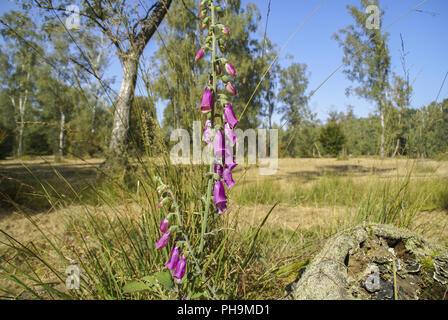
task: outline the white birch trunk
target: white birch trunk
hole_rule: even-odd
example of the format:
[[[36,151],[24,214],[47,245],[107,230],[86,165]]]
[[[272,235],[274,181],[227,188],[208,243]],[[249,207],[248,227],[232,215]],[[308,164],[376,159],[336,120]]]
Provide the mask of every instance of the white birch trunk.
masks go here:
[[[63,149],[64,151],[64,140],[65,122],[65,115],[63,111],[61,111],[60,125],[59,142],[59,154],[60,158],[62,158],[64,154]]]
[[[126,57],[122,59],[123,78],[120,90],[116,100],[111,139],[109,148],[112,153],[116,155],[123,155],[126,150],[127,140],[127,136],[129,128],[130,114],[131,108],[134,98],[134,92],[136,84],[138,67],[138,59],[133,57]]]

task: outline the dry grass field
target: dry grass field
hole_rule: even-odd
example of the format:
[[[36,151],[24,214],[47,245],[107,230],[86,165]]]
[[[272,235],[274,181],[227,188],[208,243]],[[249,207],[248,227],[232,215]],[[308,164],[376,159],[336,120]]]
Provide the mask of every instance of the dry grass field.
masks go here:
[[[259,256],[263,258],[250,269],[251,273],[261,277],[273,272],[282,279],[275,281],[283,285],[294,279],[297,258],[308,259],[320,246],[327,237],[342,229],[368,220],[389,223],[410,228],[448,247],[448,162],[389,159],[385,160],[360,158],[347,160],[327,159],[280,159],[277,174],[269,176],[260,176],[258,166],[238,166],[234,176],[237,183],[231,190],[229,211],[224,216],[228,230],[235,230],[235,238],[242,247],[247,240],[245,236],[260,225],[272,207],[278,204],[265,222],[259,240]],[[131,201],[107,205],[90,201],[87,189],[87,184],[95,184],[101,159],[83,160],[65,160],[61,163],[53,163],[50,158],[19,162],[11,160],[0,161],[0,191],[3,199],[0,205],[0,229],[24,245],[32,244],[44,250],[48,247],[44,235],[52,240],[65,250],[75,247],[66,222],[70,220],[77,220],[76,224],[81,225],[87,211],[97,219],[108,219],[108,223],[117,223],[123,216],[139,223],[142,212],[141,207]],[[64,200],[69,185],[83,195],[86,201],[71,201],[52,203],[55,194]],[[267,295],[252,295],[244,290],[244,298],[267,298],[281,291],[280,286],[272,283]],[[0,255],[11,256],[10,249],[5,241],[0,242]],[[0,287],[11,289],[15,286],[0,279]],[[292,262],[291,270],[284,271],[279,265],[287,265]]]
[[[273,226],[290,230],[313,228],[317,226],[324,226],[346,218],[353,214],[358,208],[362,201],[369,193],[373,193],[378,185],[386,183],[396,184],[409,176],[411,189],[427,187],[428,197],[433,188],[441,187],[445,191],[448,186],[448,162],[440,162],[428,160],[390,159],[385,160],[361,158],[348,160],[326,159],[280,159],[277,174],[270,176],[260,176],[257,167],[252,166],[239,169],[237,177],[239,181],[232,192],[233,197],[237,199],[235,205],[240,212],[240,217],[245,224],[256,225],[262,220],[270,205],[277,201],[281,203],[271,215],[267,224]],[[448,237],[448,209],[443,205],[439,208],[433,208],[429,203],[426,209],[424,205],[423,210],[416,221],[424,224],[436,216],[444,218],[441,224],[437,223],[438,231],[432,233]],[[300,188],[300,195],[315,192],[316,196],[312,199],[294,199],[293,188]],[[365,193],[360,192],[365,189]]]
[[[234,200],[231,205],[230,218],[238,217],[239,227],[256,226],[261,222],[269,209],[277,201],[281,202],[267,221],[267,226],[288,230],[305,229],[326,226],[351,215],[360,203],[355,202],[349,207],[340,202],[326,203],[324,190],[319,197],[320,201],[297,203],[285,196],[296,186],[300,185],[304,189],[310,189],[329,177],[341,183],[339,187],[344,190],[346,181],[356,181],[359,185],[376,184],[382,181],[395,181],[410,174],[411,183],[432,183],[436,180],[448,184],[448,162],[440,162],[428,160],[422,161],[403,159],[389,159],[385,160],[360,158],[347,160],[325,159],[280,159],[277,174],[268,176],[260,176],[258,166],[241,166],[236,170],[235,179],[237,185],[232,189],[231,196]],[[13,160],[0,160],[0,187],[9,181],[23,184],[22,188],[26,192],[33,190],[30,194],[39,193],[37,179],[56,185],[60,184],[60,180],[54,171],[57,171],[72,184],[82,187],[81,179],[95,181],[97,169],[103,159],[75,160],[66,160],[62,163],[53,163],[51,157],[20,162]],[[23,241],[35,240],[39,234],[24,216],[3,203],[0,209],[0,229],[6,230]],[[42,227],[52,233],[62,233],[61,215],[73,215],[82,210],[82,206],[75,205],[62,210],[40,209],[27,206],[24,207]],[[448,237],[448,211],[438,208],[434,210],[422,211],[418,221],[423,223],[435,216],[447,218],[438,227],[438,234]],[[324,181],[330,184],[327,193],[340,191],[331,186],[331,181]]]

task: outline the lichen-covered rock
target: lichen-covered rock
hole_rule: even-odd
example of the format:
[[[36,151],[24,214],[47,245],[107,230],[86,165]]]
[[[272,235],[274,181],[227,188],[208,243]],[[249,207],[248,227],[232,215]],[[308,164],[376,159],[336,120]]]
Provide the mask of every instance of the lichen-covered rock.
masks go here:
[[[339,233],[329,239],[299,279],[288,286],[289,290],[286,298],[302,300],[392,299],[448,299],[446,295],[448,279],[448,255],[444,248],[430,242],[419,235],[406,229],[400,229],[389,225],[371,224],[365,224]]]

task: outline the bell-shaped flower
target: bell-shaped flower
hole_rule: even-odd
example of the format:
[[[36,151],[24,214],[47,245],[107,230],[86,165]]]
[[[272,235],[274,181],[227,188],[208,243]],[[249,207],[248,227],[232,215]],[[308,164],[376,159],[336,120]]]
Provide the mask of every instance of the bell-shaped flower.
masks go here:
[[[235,161],[234,160],[233,152],[230,146],[226,146],[225,149],[225,164],[227,167],[231,167],[232,169],[237,165]]]
[[[202,140],[208,144],[211,143],[211,136],[212,132],[211,127],[211,120],[207,120],[205,124],[204,129]]]
[[[168,243],[170,239],[170,230],[168,230],[162,235],[156,243],[156,248],[159,249],[160,249],[166,246]]]
[[[237,93],[237,91],[234,86],[231,82],[227,82],[226,85],[226,89],[229,93],[230,94],[233,96],[235,96]]]
[[[178,263],[179,259],[179,248],[176,246],[172,248],[171,254],[169,260],[165,265],[169,269],[172,271],[174,271]]]
[[[227,209],[227,200],[226,198],[224,186],[221,180],[220,180],[215,183],[213,193],[213,197],[216,208],[217,209],[219,214],[224,213]]]
[[[232,169],[231,171],[230,167],[226,167],[223,172],[223,178],[228,188],[232,188],[231,187],[236,184],[235,183],[232,176]]]
[[[168,229],[168,224],[169,222],[167,218],[164,218],[161,223],[160,226],[159,230],[163,233]]]
[[[213,168],[214,173],[219,174],[221,177],[223,174],[223,166],[220,164],[215,162]]]
[[[227,27],[223,27],[222,31],[225,35],[229,36],[230,35],[230,31]]]
[[[230,163],[232,164],[226,165],[226,169],[227,167],[231,172],[238,164],[235,162]]]
[[[223,134],[221,130],[217,130],[216,134],[213,141],[213,147],[215,158],[220,159],[225,155],[225,140]]]
[[[229,123],[226,123],[224,127],[225,136],[227,140],[228,141],[230,146],[233,147],[235,144],[237,140],[237,136],[235,134],[233,130],[230,126]]]
[[[203,48],[200,48],[197,52],[195,56],[195,60],[196,62],[200,60],[204,57],[205,52]]]
[[[201,112],[205,114],[211,111],[212,106],[213,102],[213,95],[212,91],[208,88],[207,87],[202,96],[201,105]]]
[[[233,65],[228,62],[225,64],[225,68],[227,73],[232,76],[236,76],[236,72],[234,67],[233,66]]]
[[[179,284],[180,283],[182,278],[184,277],[186,269],[186,261],[184,256],[182,256],[182,257],[177,264],[175,271],[173,275],[173,276]]]
[[[233,109],[230,103],[228,103],[224,108],[224,114],[226,122],[229,124],[232,129],[234,129],[238,123],[239,121],[236,117],[234,113]]]

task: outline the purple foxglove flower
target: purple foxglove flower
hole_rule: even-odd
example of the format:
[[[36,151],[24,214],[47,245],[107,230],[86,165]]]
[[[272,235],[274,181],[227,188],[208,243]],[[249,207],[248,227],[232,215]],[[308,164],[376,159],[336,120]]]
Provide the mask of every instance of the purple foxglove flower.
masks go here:
[[[237,91],[234,86],[231,82],[227,82],[226,86],[226,90],[233,96],[235,96],[237,93]]]
[[[216,173],[222,176],[223,174],[223,166],[220,164],[215,162],[214,165],[214,173]]]
[[[226,72],[230,75],[232,76],[236,76],[236,72],[233,66],[233,65],[228,62],[225,65]]]
[[[213,193],[214,202],[219,214],[224,213],[227,209],[227,200],[226,198],[224,186],[221,180],[220,180],[215,183]]]
[[[156,248],[159,249],[160,249],[166,246],[168,243],[170,239],[170,230],[169,230],[165,232],[156,243]]]
[[[205,114],[211,111],[211,109],[213,102],[213,94],[212,92],[208,87],[204,92],[202,96],[201,107],[201,112]]]
[[[168,224],[169,222],[167,218],[164,218],[161,223],[160,226],[159,230],[163,233],[168,229]]]
[[[224,110],[224,114],[226,122],[229,124],[232,129],[234,129],[239,122],[239,121],[235,116],[233,109],[230,103],[229,103],[225,106]]]
[[[237,140],[237,136],[235,134],[233,130],[230,126],[229,123],[226,123],[224,127],[225,136],[226,136],[228,142],[229,140],[229,144],[232,148],[234,146]]]
[[[161,208],[163,204],[161,203],[163,202],[159,202],[158,204],[158,208]]]
[[[186,263],[185,258],[183,255],[182,257],[178,263],[177,264],[176,269],[173,275],[173,276],[179,284],[180,283],[182,278],[184,277],[186,269]]]
[[[211,142],[211,132],[212,134],[211,125],[211,120],[207,120],[205,124],[202,140],[208,144],[212,143]]]
[[[169,269],[172,271],[174,271],[178,263],[179,259],[179,248],[176,246],[172,248],[171,254],[169,260],[165,265]]]
[[[196,62],[200,60],[204,57],[205,52],[203,48],[200,48],[197,52],[195,58],[195,60]]]
[[[221,158],[225,155],[225,140],[223,134],[221,130],[218,130],[214,138],[213,143],[214,154],[216,158],[220,159]]]
[[[233,179],[231,169],[228,167],[227,166],[224,170],[223,175],[224,182],[225,182],[228,188],[232,188],[231,187],[236,184],[235,183]]]
[[[226,27],[225,26],[222,30],[223,33],[227,35],[230,35],[230,32],[228,28]]]
[[[232,163],[228,165],[226,165],[226,169],[227,167],[231,172],[238,164],[235,162]]]
[[[231,167],[233,169],[236,165],[235,161],[234,160],[232,149],[228,146],[226,146],[225,151],[225,163],[227,167]]]

